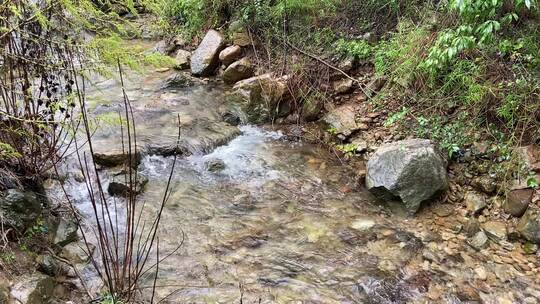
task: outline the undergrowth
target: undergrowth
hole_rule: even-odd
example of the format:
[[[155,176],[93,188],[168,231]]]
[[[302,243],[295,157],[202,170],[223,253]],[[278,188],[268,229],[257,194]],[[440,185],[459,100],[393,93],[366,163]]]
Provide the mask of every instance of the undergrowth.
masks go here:
[[[354,58],[363,65],[372,66],[374,74],[388,77],[390,81],[383,92],[370,101],[390,111],[391,125],[398,125],[420,136],[437,140],[450,156],[455,156],[478,140],[502,141],[512,146],[539,142],[538,131],[539,104],[540,38],[537,1],[533,0],[452,0],[446,1],[380,0],[357,1],[347,0],[302,1],[298,0],[176,0],[166,1],[168,14],[175,17],[183,33],[189,37],[202,34],[206,28],[213,27],[226,30],[231,23],[238,23],[258,40],[260,49],[256,50],[257,64],[269,70],[294,75],[295,89],[313,104],[312,96],[322,99],[329,98],[324,88],[333,72],[313,59],[317,57],[337,64],[334,59]],[[493,136],[493,125],[500,131],[500,135]],[[473,132],[476,136],[459,136]],[[299,47],[305,52],[297,53]]]

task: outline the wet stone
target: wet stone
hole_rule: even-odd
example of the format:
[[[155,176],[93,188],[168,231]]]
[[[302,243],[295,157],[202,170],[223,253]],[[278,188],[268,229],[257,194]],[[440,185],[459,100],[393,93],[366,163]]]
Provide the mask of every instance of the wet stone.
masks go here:
[[[433,211],[437,216],[441,217],[445,217],[449,216],[454,213],[455,208],[453,205],[449,204],[436,204],[438,205],[434,206]]]
[[[139,174],[135,180],[135,176],[132,177],[133,181],[133,186],[130,185],[129,176],[126,174],[120,174],[113,176],[113,179],[109,183],[107,190],[110,196],[118,196],[125,197],[131,195],[136,195],[142,193],[146,184],[148,183],[148,179],[144,176]]]
[[[125,165],[129,165],[130,157],[129,153],[126,151],[112,149],[105,152],[95,152],[93,155],[95,163],[102,166],[107,167],[113,167]],[[140,164],[141,158],[141,154],[137,153],[136,155],[133,155],[131,161],[132,167],[136,168]]]
[[[206,167],[209,172],[213,172],[215,173],[223,171],[225,168],[226,170],[226,166],[223,160],[219,159],[210,159],[212,160],[208,160],[205,164]]]
[[[162,90],[169,89],[181,89],[193,86],[196,82],[197,80],[194,78],[184,73],[175,73],[167,78],[163,83],[161,87]]]

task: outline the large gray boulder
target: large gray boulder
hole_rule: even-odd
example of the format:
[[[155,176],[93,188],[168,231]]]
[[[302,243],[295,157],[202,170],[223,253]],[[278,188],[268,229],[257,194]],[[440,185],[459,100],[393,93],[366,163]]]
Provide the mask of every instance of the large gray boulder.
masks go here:
[[[9,189],[4,194],[0,194],[0,218],[3,222],[4,225],[11,227],[22,232],[26,228],[27,228],[34,223],[41,213],[42,205],[37,196],[34,192],[14,189]]]
[[[219,64],[219,54],[224,46],[224,39],[222,35],[218,32],[214,30],[209,30],[198,47],[194,52],[191,57],[191,71],[193,75],[198,76],[206,76],[211,75]]]
[[[400,200],[410,213],[415,213],[419,208],[422,202],[428,200],[439,192],[447,189],[448,185],[448,181],[446,169],[446,162],[442,157],[433,144],[429,140],[415,139],[410,139],[387,144],[382,146],[376,151],[367,164],[366,184],[368,189],[377,196],[383,199],[390,200]]]

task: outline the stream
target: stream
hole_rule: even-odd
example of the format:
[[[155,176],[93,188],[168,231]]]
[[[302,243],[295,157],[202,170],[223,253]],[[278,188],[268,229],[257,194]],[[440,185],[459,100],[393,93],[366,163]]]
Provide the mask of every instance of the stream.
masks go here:
[[[314,145],[290,141],[280,132],[268,126],[241,125],[237,128],[224,122],[221,113],[224,106],[224,87],[218,83],[197,80],[187,85],[169,81],[177,74],[173,71],[127,75],[126,89],[134,110],[138,143],[145,152],[138,171],[149,180],[144,190],[137,198],[144,206],[142,220],[152,220],[160,205],[174,157],[168,155],[176,140],[178,116],[181,122],[182,142],[188,153],[179,157],[172,177],[171,194],[165,207],[159,230],[160,255],[172,254],[159,265],[157,298],[169,303],[436,303],[423,300],[430,285],[435,283],[446,288],[439,298],[441,303],[469,303],[456,296],[459,284],[472,278],[463,273],[450,276],[425,267],[422,260],[424,226],[417,220],[395,215],[374,203],[373,197],[360,185],[354,173],[326,150]],[[120,148],[121,138],[120,128],[114,122],[122,108],[122,90],[117,80],[105,80],[94,83],[88,91],[92,114],[100,116],[99,128],[94,136],[94,147],[103,152]],[[68,181],[68,191],[82,214],[90,220],[92,213],[84,185],[73,172]],[[149,275],[142,286],[143,290],[153,284]],[[103,170],[103,175],[107,177],[109,170]]]

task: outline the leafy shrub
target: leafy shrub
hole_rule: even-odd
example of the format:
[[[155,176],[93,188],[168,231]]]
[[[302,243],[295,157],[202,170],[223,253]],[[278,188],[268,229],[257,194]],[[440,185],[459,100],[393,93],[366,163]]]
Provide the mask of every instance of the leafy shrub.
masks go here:
[[[417,27],[408,22],[403,22],[398,26],[397,31],[390,36],[390,38],[381,42],[375,47],[374,56],[374,63],[375,73],[379,75],[386,75],[391,77],[393,81],[405,87],[406,87],[419,75],[419,65],[422,59],[422,55],[425,51],[426,42],[429,38],[427,31],[424,27]]]
[[[513,6],[511,12],[506,12],[505,0],[493,0],[489,1],[481,0],[449,0],[449,10],[458,14],[460,26],[442,31],[434,46],[431,49],[422,67],[433,77],[454,63],[458,56],[466,50],[474,48],[482,48],[494,41],[497,33],[519,19],[517,12],[522,9],[530,10],[536,7],[535,0],[515,0],[511,1]]]
[[[367,41],[363,40],[352,40],[348,41],[343,39],[339,39],[337,43],[337,51],[342,54],[346,56],[350,56],[360,60],[364,60],[369,59],[372,55],[372,47]]]

